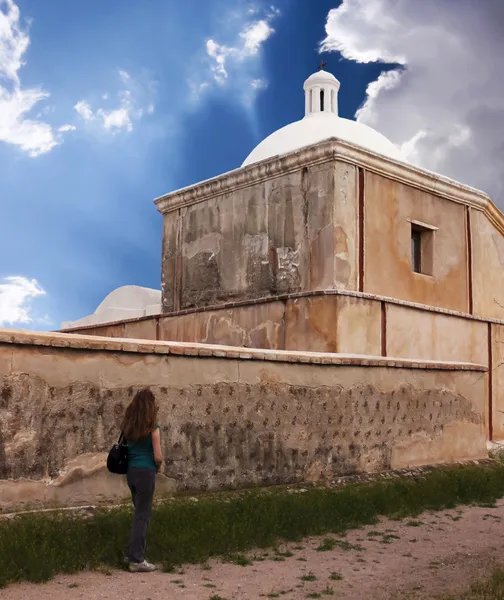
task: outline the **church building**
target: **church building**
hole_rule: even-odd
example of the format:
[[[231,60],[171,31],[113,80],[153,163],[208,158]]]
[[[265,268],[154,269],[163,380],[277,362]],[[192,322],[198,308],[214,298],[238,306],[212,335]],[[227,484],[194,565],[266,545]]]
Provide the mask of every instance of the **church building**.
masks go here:
[[[238,169],[157,198],[154,202],[163,219],[162,272],[161,293],[132,286],[117,289],[96,313],[80,321],[65,324],[62,331],[112,337],[191,342],[264,349],[354,354],[359,356],[461,362],[483,365],[489,370],[486,427],[488,440],[504,440],[504,372],[498,368],[504,357],[504,216],[485,193],[408,163],[397,147],[371,127],[338,116],[339,80],[321,68],[304,82],[304,118],[271,134],[254,149]]]

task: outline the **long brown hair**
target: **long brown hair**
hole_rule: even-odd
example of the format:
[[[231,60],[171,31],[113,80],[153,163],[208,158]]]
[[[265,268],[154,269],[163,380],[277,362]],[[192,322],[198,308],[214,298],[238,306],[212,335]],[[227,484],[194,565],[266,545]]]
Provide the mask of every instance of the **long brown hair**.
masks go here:
[[[130,441],[138,441],[146,438],[154,429],[156,425],[158,409],[156,404],[154,395],[151,390],[145,388],[137,392],[126,410],[125,416],[122,425],[122,431],[125,438]]]

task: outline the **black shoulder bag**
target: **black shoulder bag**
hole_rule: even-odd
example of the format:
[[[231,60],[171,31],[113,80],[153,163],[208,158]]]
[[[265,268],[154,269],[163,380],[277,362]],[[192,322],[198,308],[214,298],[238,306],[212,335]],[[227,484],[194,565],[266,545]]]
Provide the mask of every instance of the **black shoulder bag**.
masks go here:
[[[122,432],[118,441],[109,452],[107,459],[107,468],[111,473],[123,475],[127,473],[128,465],[128,449],[126,440]]]

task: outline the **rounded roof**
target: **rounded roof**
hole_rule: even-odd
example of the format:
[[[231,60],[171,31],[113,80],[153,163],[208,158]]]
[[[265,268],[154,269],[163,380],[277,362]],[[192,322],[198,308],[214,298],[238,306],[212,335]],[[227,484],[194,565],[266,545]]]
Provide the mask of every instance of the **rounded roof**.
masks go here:
[[[290,124],[274,132],[259,144],[249,155],[242,164],[243,167],[276,156],[280,156],[334,137],[387,157],[400,161],[406,162],[399,149],[383,135],[370,127],[355,121],[342,118],[330,113],[320,113],[316,115],[310,115],[299,121]]]
[[[159,304],[161,300],[161,291],[159,290],[133,285],[127,285],[117,288],[109,293],[96,309],[95,314],[110,309],[128,309],[126,310],[142,309],[146,306]]]
[[[128,285],[117,288],[109,293],[92,314],[84,317],[75,321],[62,322],[62,328],[66,329],[113,322],[129,319],[134,319],[161,312],[161,291],[134,285]]]
[[[339,86],[340,82],[334,75],[324,70],[321,70],[314,73],[305,81],[304,86],[305,88],[311,85],[315,85],[319,84],[328,83],[336,84]]]

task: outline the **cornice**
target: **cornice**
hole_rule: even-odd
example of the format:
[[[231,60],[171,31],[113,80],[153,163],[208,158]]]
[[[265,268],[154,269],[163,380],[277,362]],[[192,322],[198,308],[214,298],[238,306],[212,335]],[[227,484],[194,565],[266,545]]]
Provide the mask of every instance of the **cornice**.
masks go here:
[[[325,141],[282,156],[276,156],[260,162],[228,172],[224,174],[156,198],[154,202],[159,212],[163,214],[245,188],[279,176],[288,174],[302,168],[337,160],[361,167],[369,171],[431,193],[443,198],[463,204],[484,212],[492,224],[504,235],[504,216],[486,193],[433,172],[423,169],[373,153],[362,148],[335,138],[331,138]]]

